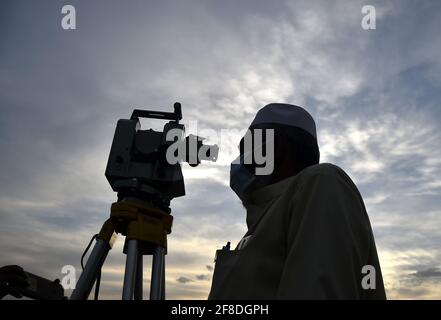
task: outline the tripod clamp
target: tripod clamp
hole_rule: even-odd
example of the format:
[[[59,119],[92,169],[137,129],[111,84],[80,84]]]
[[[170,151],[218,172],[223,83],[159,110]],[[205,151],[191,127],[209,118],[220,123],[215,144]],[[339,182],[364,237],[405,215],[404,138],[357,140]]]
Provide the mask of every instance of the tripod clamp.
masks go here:
[[[152,249],[156,246],[162,246],[167,254],[167,235],[171,233],[173,220],[173,216],[168,213],[146,203],[128,202],[116,202],[111,205],[111,216],[103,225],[97,239],[102,239],[110,244],[114,232],[119,233],[126,236],[126,241],[131,240],[138,240],[142,246],[140,248],[140,253],[144,255],[153,254]],[[126,247],[123,252],[126,253]]]

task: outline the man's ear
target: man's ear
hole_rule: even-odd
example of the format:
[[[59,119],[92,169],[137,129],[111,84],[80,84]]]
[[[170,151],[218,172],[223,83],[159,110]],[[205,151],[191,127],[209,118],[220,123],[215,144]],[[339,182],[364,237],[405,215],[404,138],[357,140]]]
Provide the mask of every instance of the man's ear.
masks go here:
[[[285,138],[280,135],[275,137],[274,144],[274,166],[272,175],[271,179],[271,183],[275,183],[286,178],[287,176],[287,171],[286,173],[288,159],[285,157],[289,156],[288,150],[286,150],[286,142],[284,142]]]
[[[287,147],[287,138],[282,135],[280,135],[275,137],[274,144],[274,176],[275,176],[279,177],[282,173],[284,170],[285,162],[287,161],[287,157],[289,157],[289,149],[285,148]]]
[[[287,149],[288,143],[288,142],[287,138],[283,135],[279,135],[275,137],[274,144],[274,155],[275,165],[277,165],[276,161],[279,160],[280,163],[284,157],[290,156],[289,155],[289,149]]]

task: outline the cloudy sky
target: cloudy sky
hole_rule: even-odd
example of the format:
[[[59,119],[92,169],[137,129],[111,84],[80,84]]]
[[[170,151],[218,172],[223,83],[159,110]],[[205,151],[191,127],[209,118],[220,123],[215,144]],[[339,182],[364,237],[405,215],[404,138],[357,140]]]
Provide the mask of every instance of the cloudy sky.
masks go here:
[[[169,253],[167,257],[167,295],[169,299],[205,299],[209,292],[215,250],[231,240],[234,246],[246,230],[244,210],[229,187],[229,162],[235,157],[238,132],[247,127],[258,109],[269,102],[286,102],[304,106],[314,117],[317,124],[322,161],[339,165],[352,177],[364,197],[375,235],[388,297],[395,299],[422,298],[441,298],[441,54],[441,1],[250,1],[32,1],[2,0],[0,6],[0,236],[0,265],[19,264],[29,271],[50,278],[62,278],[61,267],[72,264],[80,272],[80,257],[91,236],[98,231],[109,214],[110,205],[116,198],[103,175],[117,119],[129,117],[134,107],[170,111],[175,100],[182,102],[184,119],[197,124],[198,129],[222,130],[220,162],[193,168],[184,165],[187,196],[173,200],[174,229],[169,238]],[[120,237],[103,268],[101,298],[120,298],[124,263]],[[363,30],[361,8],[365,4],[375,5],[377,15],[376,30]],[[65,4],[75,5],[77,30],[63,30],[61,8]],[[161,128],[157,123],[144,121],[143,127]],[[145,287],[149,285],[150,270],[145,268]]]

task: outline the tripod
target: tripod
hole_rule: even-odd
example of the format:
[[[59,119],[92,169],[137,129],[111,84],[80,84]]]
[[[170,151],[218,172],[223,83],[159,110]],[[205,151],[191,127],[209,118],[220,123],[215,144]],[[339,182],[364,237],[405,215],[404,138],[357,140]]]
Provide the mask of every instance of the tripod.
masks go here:
[[[123,251],[126,255],[126,261],[122,296],[122,300],[141,300],[143,296],[143,255],[153,255],[151,277],[150,300],[165,300],[165,256],[167,249],[167,234],[170,234],[173,220],[169,208],[159,208],[151,203],[141,200],[137,197],[125,197],[120,201],[113,203],[111,207],[111,216],[103,225],[97,237],[96,243],[88,259],[84,269],[72,294],[70,299],[75,300],[87,299],[98,276],[116,237],[115,233],[120,233],[126,237]]]

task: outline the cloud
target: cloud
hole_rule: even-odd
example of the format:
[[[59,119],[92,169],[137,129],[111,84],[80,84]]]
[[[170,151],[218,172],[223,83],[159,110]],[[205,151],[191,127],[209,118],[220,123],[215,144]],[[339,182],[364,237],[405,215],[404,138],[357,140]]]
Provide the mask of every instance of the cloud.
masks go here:
[[[412,274],[410,274],[417,278],[421,278],[425,279],[430,278],[441,278],[441,268],[435,267],[433,268],[429,268],[424,270],[420,270]]]
[[[374,230],[388,295],[393,298],[440,298],[434,277],[423,277],[441,261],[440,243],[441,141],[441,69],[439,28],[441,3],[434,1],[416,3],[405,1],[370,1],[377,9],[377,30],[366,32],[360,28],[362,1],[283,1],[276,4],[265,1],[179,2],[153,2],[133,1],[129,5],[114,1],[73,2],[78,14],[78,30],[66,32],[60,28],[60,4],[55,1],[28,2],[24,1],[2,2],[0,10],[0,86],[0,142],[2,167],[0,171],[0,264],[19,263],[30,271],[50,278],[61,277],[61,266],[72,263],[79,273],[79,257],[90,239],[109,215],[110,204],[117,199],[103,175],[117,119],[128,117],[134,107],[170,111],[174,101],[182,101],[184,120],[197,120],[199,128],[228,129],[234,134],[223,137],[219,164],[204,164],[197,168],[183,167],[187,196],[172,201],[174,220],[167,258],[167,293],[170,298],[207,298],[210,281],[194,281],[212,271],[215,250],[229,241],[237,242],[246,231],[245,214],[239,201],[229,189],[229,162],[234,158],[240,131],[248,126],[258,108],[269,102],[288,102],[304,105],[316,119],[322,160],[335,163],[347,171],[362,192]],[[120,299],[124,261],[121,236],[105,263],[101,297]],[[162,128],[163,122],[143,121],[143,127]],[[426,279],[413,288],[407,279]],[[148,262],[144,282],[149,283]],[[184,285],[177,279],[190,279]]]
[[[185,284],[189,282],[192,282],[193,280],[189,278],[181,276],[182,277],[177,278],[176,281],[180,283]]]
[[[204,274],[200,274],[202,275],[196,275],[196,279],[202,281],[207,281],[211,280],[211,279],[210,275]]]

